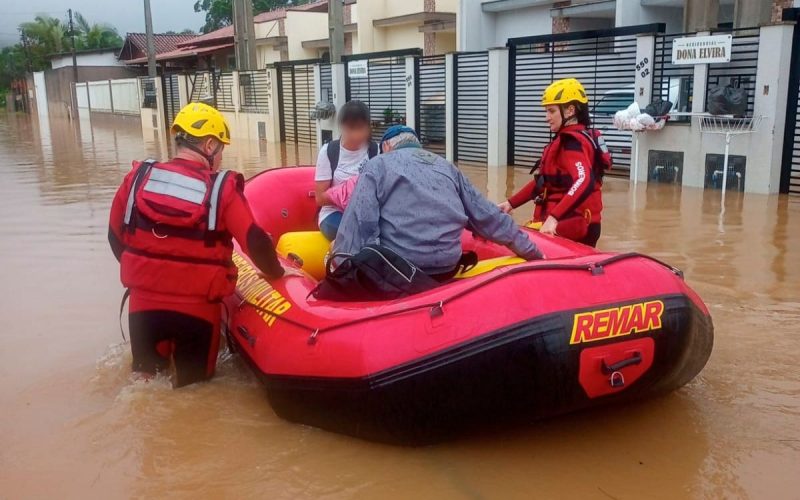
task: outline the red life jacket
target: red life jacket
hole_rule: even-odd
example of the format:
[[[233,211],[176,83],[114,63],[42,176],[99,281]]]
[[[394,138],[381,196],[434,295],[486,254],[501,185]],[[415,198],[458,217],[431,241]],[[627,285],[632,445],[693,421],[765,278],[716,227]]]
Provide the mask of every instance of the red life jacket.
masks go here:
[[[177,162],[161,163],[149,160],[139,164],[136,168],[127,198],[122,235],[124,249],[121,259],[121,281],[125,287],[170,295],[199,296],[211,301],[219,300],[234,291],[237,273],[232,261],[232,235],[220,225],[222,195],[227,181],[243,182],[240,174],[228,171],[213,173],[208,168],[197,168]]]
[[[575,139],[582,145],[595,152],[591,160],[590,179],[590,187],[579,199],[574,208],[573,216],[585,217],[587,223],[599,222],[602,209],[601,189],[603,174],[613,166],[612,156],[604,142],[600,131],[593,129],[572,130],[568,129],[560,131],[551,143],[545,147],[541,160],[538,164],[540,172],[537,178],[537,188],[534,194],[537,205],[534,214],[534,221],[544,221],[551,209],[561,202],[564,196],[570,189],[575,181],[569,174],[562,169],[559,163],[559,156],[562,151],[562,139],[564,135]]]

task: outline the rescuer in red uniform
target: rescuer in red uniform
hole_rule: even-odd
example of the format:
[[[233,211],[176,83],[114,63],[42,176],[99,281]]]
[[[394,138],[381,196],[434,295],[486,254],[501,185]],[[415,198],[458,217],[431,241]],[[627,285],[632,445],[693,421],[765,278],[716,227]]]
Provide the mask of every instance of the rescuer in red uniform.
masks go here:
[[[243,193],[243,177],[239,173],[219,170],[224,146],[230,144],[230,131],[220,111],[201,103],[190,103],[179,112],[172,125],[177,149],[175,158],[165,163],[155,161],[135,162],[117,192],[112,204],[109,225],[109,240],[113,253],[120,263],[122,284],[130,291],[129,320],[133,371],[151,375],[168,370],[171,357],[175,368],[174,386],[178,387],[210,378],[214,372],[220,337],[221,299],[234,291],[238,269],[232,264],[233,238],[266,276],[279,279],[284,273],[269,235],[257,225]]]
[[[612,164],[611,156],[599,132],[592,129],[586,92],[578,80],[570,78],[554,82],[543,92],[542,103],[546,112],[546,120],[555,137],[545,148],[538,166],[539,172],[536,178],[498,207],[507,213],[531,200],[535,202],[533,221],[541,223],[540,233],[555,234],[595,247],[600,236],[602,204],[602,175]]]

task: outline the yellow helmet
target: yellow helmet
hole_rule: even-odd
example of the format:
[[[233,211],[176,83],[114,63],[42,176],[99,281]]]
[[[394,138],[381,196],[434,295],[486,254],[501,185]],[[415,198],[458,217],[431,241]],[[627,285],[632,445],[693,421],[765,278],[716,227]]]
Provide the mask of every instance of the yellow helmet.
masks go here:
[[[542,106],[565,104],[576,101],[585,104],[589,102],[584,87],[577,79],[571,78],[557,80],[547,87],[543,93],[542,98]]]
[[[226,145],[230,144],[230,131],[227,123],[223,115],[216,109],[204,103],[190,103],[181,109],[175,118],[171,128],[174,133],[182,132],[188,135],[198,138],[202,138],[211,136],[216,138],[221,142]]]

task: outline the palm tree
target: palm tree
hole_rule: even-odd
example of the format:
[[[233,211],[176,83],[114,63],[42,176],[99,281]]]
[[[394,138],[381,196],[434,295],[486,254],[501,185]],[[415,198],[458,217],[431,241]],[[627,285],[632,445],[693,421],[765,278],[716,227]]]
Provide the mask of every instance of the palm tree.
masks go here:
[[[45,15],[37,15],[34,21],[22,23],[20,28],[34,44],[40,47],[43,53],[48,54],[64,52],[70,46],[67,40],[67,30],[61,20]]]
[[[123,41],[115,28],[107,23],[98,23],[90,24],[82,14],[75,12],[75,22],[78,39],[77,45],[84,49],[93,49],[119,47],[123,45]]]

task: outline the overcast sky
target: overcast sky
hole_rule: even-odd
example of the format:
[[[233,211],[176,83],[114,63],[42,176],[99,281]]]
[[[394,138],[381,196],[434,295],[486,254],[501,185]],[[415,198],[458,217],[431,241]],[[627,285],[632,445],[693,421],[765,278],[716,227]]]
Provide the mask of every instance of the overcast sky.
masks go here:
[[[26,0],[22,1],[0,0],[3,7],[0,11],[0,47],[16,43],[19,39],[17,28],[20,23],[33,19],[37,14],[41,13],[66,20],[68,7],[83,14],[90,23],[99,22],[106,22],[116,27],[123,38],[126,32],[144,32],[143,0]],[[193,11],[194,0],[151,0],[154,29],[156,33],[172,30],[178,32],[188,28],[197,31],[204,22],[204,15]]]

